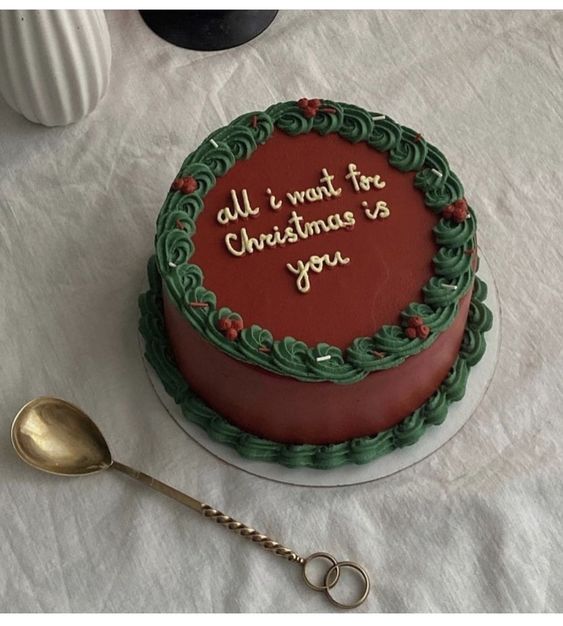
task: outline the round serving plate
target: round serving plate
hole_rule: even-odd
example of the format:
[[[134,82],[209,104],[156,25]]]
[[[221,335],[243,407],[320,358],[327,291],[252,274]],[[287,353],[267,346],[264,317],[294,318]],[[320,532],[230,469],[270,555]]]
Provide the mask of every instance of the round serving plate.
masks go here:
[[[323,470],[308,468],[288,468],[277,464],[249,460],[242,457],[232,448],[209,438],[204,430],[184,417],[180,408],[166,392],[156,373],[144,357],[144,338],[139,334],[141,353],[149,379],[165,410],[177,423],[191,438],[216,457],[237,468],[260,477],[297,486],[330,487],[353,485],[378,480],[405,469],[421,461],[439,449],[458,433],[476,410],[485,394],[493,377],[498,358],[501,333],[501,311],[497,287],[490,266],[480,249],[479,252],[480,263],[478,275],[489,286],[486,304],[493,314],[493,327],[486,334],[487,349],[481,361],[471,368],[463,400],[451,404],[445,421],[440,426],[430,426],[419,440],[413,445],[398,449],[364,465],[346,465],[338,468]]]
[[[233,48],[252,40],[268,28],[278,13],[278,10],[140,10],[139,12],[146,25],[159,37],[176,46],[192,50],[211,51],[223,50]]]

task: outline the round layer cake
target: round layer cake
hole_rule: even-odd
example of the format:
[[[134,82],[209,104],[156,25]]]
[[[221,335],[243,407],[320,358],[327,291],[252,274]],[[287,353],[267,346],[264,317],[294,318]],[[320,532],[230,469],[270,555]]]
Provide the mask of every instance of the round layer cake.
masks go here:
[[[302,99],[244,115],[214,132],[185,160],[171,186],[157,221],[156,253],[149,263],[150,290],[141,297],[141,331],[145,338],[147,357],[187,418],[203,426],[210,436],[233,446],[245,457],[279,462],[289,466],[334,467],[348,462],[365,463],[397,447],[415,443],[427,426],[443,422],[450,402],[462,399],[469,370],[485,352],[484,332],[491,327],[491,314],[485,305],[486,287],[477,277],[476,216],[465,198],[463,187],[443,155],[420,134],[385,116],[356,106],[327,100]]]

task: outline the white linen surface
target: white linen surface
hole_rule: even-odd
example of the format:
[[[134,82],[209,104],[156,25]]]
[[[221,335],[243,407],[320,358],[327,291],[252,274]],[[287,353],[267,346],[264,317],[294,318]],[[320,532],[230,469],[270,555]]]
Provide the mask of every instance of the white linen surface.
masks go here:
[[[51,129],[33,125],[0,102],[0,319],[2,396],[0,454],[0,611],[332,612],[326,598],[303,587],[299,567],[274,557],[114,471],[77,480],[44,475],[21,463],[10,448],[9,425],[19,406],[36,395],[54,394],[76,403],[94,416],[117,457],[258,528],[305,555],[321,549],[364,564],[372,574],[374,590],[360,611],[563,611],[563,434],[562,415],[563,331],[562,282],[563,130],[563,13],[542,12],[282,12],[260,38],[234,50],[198,53],[171,46],[150,33],[136,12],[107,12],[114,56],[109,92],[91,116],[73,126]],[[348,101],[380,111],[419,131],[447,155],[479,216],[479,241],[496,274],[503,311],[502,345],[496,374],[486,397],[463,431],[426,461],[387,479],[355,487],[324,489],[293,487],[250,476],[216,459],[185,435],[165,412],[146,377],[137,342],[137,298],[145,279],[145,265],[152,248],[155,220],[169,184],[185,156],[214,129],[244,112],[302,96]]]

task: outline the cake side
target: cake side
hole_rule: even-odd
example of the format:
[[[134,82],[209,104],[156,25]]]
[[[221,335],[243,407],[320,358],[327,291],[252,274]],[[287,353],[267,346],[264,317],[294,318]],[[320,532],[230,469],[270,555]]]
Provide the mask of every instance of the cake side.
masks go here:
[[[213,440],[232,447],[245,458],[261,461],[275,462],[290,467],[308,467],[320,469],[330,469],[350,463],[361,464],[369,462],[399,448],[416,443],[428,427],[442,423],[446,418],[449,405],[463,398],[470,369],[480,361],[486,349],[485,333],[492,327],[492,314],[484,303],[487,295],[486,283],[476,277],[459,354],[447,376],[434,393],[416,410],[407,416],[398,424],[373,436],[365,436],[327,445],[290,445],[261,438],[245,432],[231,423],[211,408],[193,391],[176,365],[165,327],[163,310],[162,283],[154,256],[148,263],[149,290],[138,298],[141,314],[139,328],[145,342],[145,356],[160,378],[166,391],[181,408],[186,419],[202,427]]]
[[[323,445],[374,434],[395,426],[424,403],[444,381],[458,356],[465,328],[470,302],[470,293],[463,298],[455,322],[427,349],[407,359],[395,368],[375,372],[352,385],[341,385],[328,382],[303,382],[288,376],[283,376],[244,362],[233,359],[203,339],[190,325],[165,292],[163,296],[163,314],[166,331],[176,366],[193,391],[215,411],[243,431],[259,437],[283,443],[294,444],[304,443]]]

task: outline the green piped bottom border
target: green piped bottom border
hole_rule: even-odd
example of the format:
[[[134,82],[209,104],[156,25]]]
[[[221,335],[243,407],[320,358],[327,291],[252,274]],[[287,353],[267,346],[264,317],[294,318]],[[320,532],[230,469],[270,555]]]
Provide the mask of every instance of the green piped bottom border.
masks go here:
[[[258,461],[278,463],[287,467],[296,468],[309,467],[319,469],[331,469],[347,464],[366,464],[398,448],[414,444],[430,425],[438,425],[444,421],[450,404],[463,398],[470,369],[482,358],[486,348],[484,334],[492,327],[492,313],[484,303],[487,295],[487,285],[476,276],[468,318],[459,355],[446,378],[435,393],[421,406],[397,425],[376,435],[351,439],[342,443],[323,445],[300,444],[296,445],[279,443],[251,435],[233,425],[211,408],[197,395],[192,391],[175,364],[165,331],[162,300],[162,284],[153,255],[148,264],[149,290],[139,297],[140,316],[139,329],[145,341],[145,357],[158,375],[166,391],[180,407],[184,417],[204,429],[211,439],[232,447],[244,458]]]

